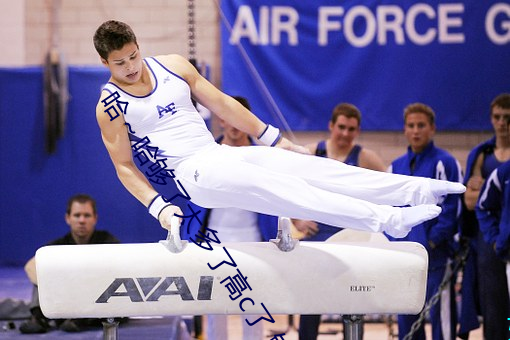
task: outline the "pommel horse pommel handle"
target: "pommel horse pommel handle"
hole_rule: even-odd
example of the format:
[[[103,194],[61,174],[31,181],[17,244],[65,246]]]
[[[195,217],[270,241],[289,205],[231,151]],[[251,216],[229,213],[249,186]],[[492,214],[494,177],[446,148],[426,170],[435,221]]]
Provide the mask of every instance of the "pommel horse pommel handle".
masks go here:
[[[296,246],[300,242],[297,240],[292,238],[290,228],[291,224],[291,220],[287,217],[279,217],[278,222],[278,231],[276,239],[271,239],[270,242],[275,244],[281,251],[288,252],[292,251]]]
[[[185,247],[188,242],[186,241],[182,241],[180,237],[180,221],[178,217],[174,215],[171,219],[171,227],[168,232],[166,240],[160,240],[159,243],[163,244],[170,252],[175,253],[179,253],[183,251]]]

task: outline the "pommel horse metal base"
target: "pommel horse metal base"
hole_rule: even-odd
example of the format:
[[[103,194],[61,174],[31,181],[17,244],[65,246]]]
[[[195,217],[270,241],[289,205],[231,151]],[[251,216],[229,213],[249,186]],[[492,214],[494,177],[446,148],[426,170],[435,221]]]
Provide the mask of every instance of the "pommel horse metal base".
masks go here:
[[[298,242],[291,238],[288,223],[280,223],[279,239],[272,242],[253,242],[212,244],[213,248],[209,251],[181,240],[174,228],[166,240],[159,243],[67,246],[45,246],[36,252],[36,266],[41,309],[47,318],[107,318],[109,322],[104,323],[104,338],[110,340],[117,339],[117,325],[113,318],[141,316],[224,314],[267,315],[261,304],[272,314],[344,314],[344,339],[361,340],[361,314],[418,314],[422,309],[425,299],[428,258],[426,251],[419,243],[376,241],[367,232],[359,239],[341,236],[349,234],[346,229],[325,242]],[[251,289],[243,291],[242,298],[232,300],[233,295],[226,286],[228,279],[238,274],[246,279]],[[244,297],[249,297],[254,303],[239,303]]]

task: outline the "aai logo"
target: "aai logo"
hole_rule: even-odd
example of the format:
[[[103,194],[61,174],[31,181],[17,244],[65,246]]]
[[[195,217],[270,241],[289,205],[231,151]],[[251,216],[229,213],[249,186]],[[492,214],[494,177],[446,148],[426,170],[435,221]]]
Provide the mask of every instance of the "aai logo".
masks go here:
[[[158,301],[163,296],[179,295],[183,301],[194,301],[195,299],[184,277],[180,276],[173,276],[169,277],[128,278],[115,278],[114,280],[99,297],[95,302],[98,303],[107,303],[111,298],[128,297],[133,302],[141,302]],[[199,286],[196,295],[196,300],[211,300],[213,281],[213,276],[200,276]]]

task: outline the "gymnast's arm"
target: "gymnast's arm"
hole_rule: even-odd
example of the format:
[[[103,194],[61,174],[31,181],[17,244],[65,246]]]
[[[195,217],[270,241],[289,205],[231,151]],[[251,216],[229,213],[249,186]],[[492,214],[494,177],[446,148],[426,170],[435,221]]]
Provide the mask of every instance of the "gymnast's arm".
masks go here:
[[[173,54],[158,57],[158,60],[169,69],[176,73],[186,81],[190,87],[193,99],[197,100],[201,104],[227,123],[252,136],[259,137],[266,128],[266,125],[257,117],[236,100],[220,91],[199,73],[194,66],[181,56]],[[294,151],[307,153],[304,148],[291,142],[285,138],[281,138],[277,146]]]
[[[112,161],[119,179],[126,189],[143,204],[148,207],[151,202],[158,194],[146,178],[140,171],[135,164],[133,160],[131,146],[126,129],[124,118],[120,116],[110,121],[109,115],[105,113],[105,109],[104,105],[101,101],[109,94],[104,90],[96,108],[96,116],[101,132],[102,139]],[[180,208],[174,205],[171,205],[162,211],[159,217],[159,221],[164,228],[170,229],[170,218],[176,213],[182,215]]]

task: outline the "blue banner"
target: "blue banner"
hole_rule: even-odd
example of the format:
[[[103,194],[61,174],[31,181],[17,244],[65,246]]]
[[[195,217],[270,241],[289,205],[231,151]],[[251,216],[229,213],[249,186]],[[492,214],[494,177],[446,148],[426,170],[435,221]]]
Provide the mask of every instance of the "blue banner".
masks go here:
[[[118,179],[110,158],[102,140],[95,114],[95,108],[102,88],[110,76],[105,67],[71,67],[69,69],[69,92],[70,96],[64,135],[57,143],[56,151],[49,155],[45,149],[45,130],[43,106],[43,68],[37,67],[0,69],[0,165],[0,185],[2,196],[0,200],[0,265],[22,265],[32,256],[38,248],[70,231],[64,219],[67,200],[74,194],[87,193],[96,199],[99,218],[97,229],[108,230],[124,243],[137,242],[156,242],[167,237],[167,233],[137,200],[126,190]],[[173,179],[163,184],[154,184],[156,190],[168,197],[174,196],[178,191]],[[185,209],[184,200],[177,200],[176,204]]]
[[[362,126],[364,130],[401,130],[403,126],[403,108],[412,102],[424,102],[436,111],[438,129],[451,131],[490,130],[489,107],[493,97],[504,92],[510,92],[510,2],[496,1],[368,1],[342,1],[328,0],[314,1],[292,0],[222,0],[221,4],[222,24],[222,89],[230,95],[242,95],[248,98],[252,106],[252,111],[264,121],[280,127],[295,130],[325,130],[333,108],[339,102],[350,102],[359,107],[363,115]]]

